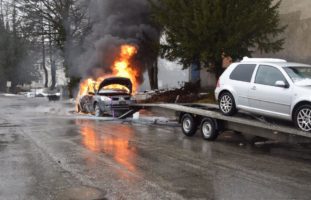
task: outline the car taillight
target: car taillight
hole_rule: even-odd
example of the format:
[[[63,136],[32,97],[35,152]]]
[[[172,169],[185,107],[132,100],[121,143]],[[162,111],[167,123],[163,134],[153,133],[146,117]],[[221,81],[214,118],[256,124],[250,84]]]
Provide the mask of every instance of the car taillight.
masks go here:
[[[216,86],[216,88],[219,88],[220,86],[220,80],[218,79]]]

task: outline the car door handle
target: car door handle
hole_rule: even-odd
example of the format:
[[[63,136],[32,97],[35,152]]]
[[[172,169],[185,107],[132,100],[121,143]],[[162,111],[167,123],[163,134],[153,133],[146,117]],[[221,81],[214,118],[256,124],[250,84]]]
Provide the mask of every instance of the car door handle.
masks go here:
[[[254,86],[250,89],[255,90],[257,89],[256,86]]]

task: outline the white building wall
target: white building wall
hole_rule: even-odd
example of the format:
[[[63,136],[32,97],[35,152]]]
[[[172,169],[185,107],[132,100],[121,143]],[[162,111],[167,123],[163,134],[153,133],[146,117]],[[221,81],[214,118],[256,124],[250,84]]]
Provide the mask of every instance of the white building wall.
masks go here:
[[[159,59],[158,64],[159,71],[158,72],[158,79],[159,89],[176,88],[180,87],[184,82],[188,82],[189,80],[189,70],[182,70],[182,66],[175,62],[171,62],[164,59]],[[140,91],[150,90],[149,80],[147,72],[145,72],[144,75],[144,81],[140,88]]]
[[[264,54],[262,55],[258,54],[259,56],[270,57],[276,57],[285,59],[289,61],[301,62],[311,64],[311,11],[310,13],[311,5],[311,0],[282,0],[282,3],[280,7],[280,15],[282,24],[288,26],[286,30],[283,35],[285,39],[284,50],[281,51],[275,54]]]

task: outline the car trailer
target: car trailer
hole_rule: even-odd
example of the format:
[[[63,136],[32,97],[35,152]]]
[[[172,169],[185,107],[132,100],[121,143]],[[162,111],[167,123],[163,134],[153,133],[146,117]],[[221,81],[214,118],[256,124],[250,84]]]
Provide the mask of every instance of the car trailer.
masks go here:
[[[216,139],[220,133],[228,130],[251,135],[289,143],[305,143],[311,141],[311,133],[298,130],[289,122],[284,122],[273,123],[262,120],[246,113],[241,112],[232,117],[221,114],[217,105],[209,104],[133,104],[128,112],[118,118],[120,119],[124,119],[132,115],[142,109],[150,110],[151,109],[164,109],[176,112],[183,133],[187,136],[192,136],[200,129],[203,139],[212,141]]]

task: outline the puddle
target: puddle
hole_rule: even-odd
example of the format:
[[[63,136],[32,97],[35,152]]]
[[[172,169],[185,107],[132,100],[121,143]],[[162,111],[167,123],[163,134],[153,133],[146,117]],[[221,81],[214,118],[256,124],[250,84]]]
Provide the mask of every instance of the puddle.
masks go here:
[[[7,128],[16,127],[20,127],[20,125],[18,125],[7,123],[0,123],[0,129],[2,127],[3,128]]]
[[[0,134],[0,151],[3,151],[10,143],[14,143],[18,138],[18,136],[14,134]]]
[[[56,196],[56,200],[107,200],[105,192],[102,191],[94,188],[82,186],[83,187],[79,187],[71,188],[67,189],[60,193]]]
[[[9,142],[4,142],[0,141],[0,153],[2,151],[7,147],[8,143]]]

